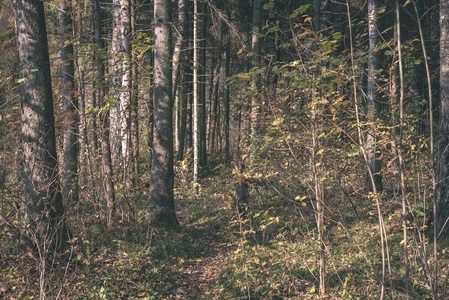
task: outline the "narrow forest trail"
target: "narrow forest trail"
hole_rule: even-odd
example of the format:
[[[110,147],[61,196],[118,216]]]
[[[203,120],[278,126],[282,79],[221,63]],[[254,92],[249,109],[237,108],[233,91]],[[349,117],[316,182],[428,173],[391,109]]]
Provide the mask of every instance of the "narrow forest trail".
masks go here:
[[[219,232],[209,227],[207,223],[184,223],[184,219],[182,213],[177,216],[181,224],[192,236],[198,244],[197,251],[189,257],[188,261],[185,262],[186,265],[184,275],[178,283],[179,288],[170,296],[170,299],[216,299],[213,293],[217,278],[227,253],[230,249],[226,244],[223,237],[221,237]]]

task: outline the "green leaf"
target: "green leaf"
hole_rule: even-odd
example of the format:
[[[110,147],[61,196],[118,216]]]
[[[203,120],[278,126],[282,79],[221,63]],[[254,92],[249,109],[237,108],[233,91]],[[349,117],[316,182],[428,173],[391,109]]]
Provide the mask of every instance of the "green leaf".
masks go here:
[[[268,10],[273,8],[274,6],[274,2],[270,2],[263,5],[264,10]]]

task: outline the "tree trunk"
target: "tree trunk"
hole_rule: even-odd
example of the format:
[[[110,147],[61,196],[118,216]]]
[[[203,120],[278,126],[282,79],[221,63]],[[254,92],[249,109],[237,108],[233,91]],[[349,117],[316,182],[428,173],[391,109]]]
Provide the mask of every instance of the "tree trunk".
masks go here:
[[[172,56],[171,49],[171,42],[172,38],[171,29],[171,1],[165,0],[154,0],[154,7],[155,34],[154,49],[154,127],[153,148],[149,196],[147,213],[150,223],[170,227],[177,226],[178,222],[175,214],[173,184],[174,186],[173,153],[173,128],[172,113],[173,109],[172,92],[171,60]]]
[[[130,61],[131,57],[131,52],[129,39],[131,30],[130,25],[130,0],[121,0],[121,17],[120,15],[121,24],[120,28],[121,32],[121,48],[124,54],[124,57],[122,65],[122,75],[120,103],[121,124],[122,140],[121,139],[122,146],[122,152],[124,164],[124,171],[125,181],[128,187],[132,186],[132,181],[129,174],[132,154],[131,140],[130,135],[130,114],[131,110],[130,105],[131,100],[132,72]]]
[[[187,0],[180,0],[178,3],[178,21],[177,36],[174,49],[173,60],[173,99],[175,99],[175,128],[174,126],[175,134],[175,149],[179,152],[180,141],[179,140],[180,123],[181,119],[181,96],[178,92],[179,88],[178,87],[180,82],[182,66],[183,62],[183,57],[182,52],[185,47],[186,32],[188,27],[187,10]]]
[[[48,46],[43,1],[17,0],[13,2],[15,17],[17,46],[21,68],[21,77],[20,92],[22,108],[23,166],[22,176],[23,182],[22,201],[22,218],[25,225],[25,235],[41,247],[48,250],[49,244],[57,246],[67,238],[67,232],[64,219],[64,208],[59,185],[58,165],[55,135],[55,126]]]
[[[207,161],[207,148],[206,107],[206,82],[205,78],[206,70],[205,68],[206,64],[206,50],[207,28],[207,17],[205,5],[203,4],[201,13],[203,17],[199,21],[202,30],[199,45],[200,56],[199,61],[199,103],[200,110],[199,115],[199,135],[200,133],[199,141],[200,145],[199,152],[199,163],[201,167],[206,167]]]
[[[187,75],[190,73],[190,64],[185,63],[183,72],[182,89],[182,100],[180,103],[180,122],[179,139],[178,137],[179,143],[179,147],[177,155],[177,161],[182,161],[184,154],[184,149],[186,144],[187,120],[188,112],[187,107],[188,103],[188,99],[191,88],[191,81],[190,79],[191,75]],[[186,52],[184,60],[186,63],[188,60],[189,52]]]
[[[230,137],[229,133],[230,127],[230,90],[229,85],[225,82],[224,99],[224,158],[226,163],[230,158]],[[226,48],[225,74],[226,78],[230,75],[230,44],[228,41]]]
[[[369,54],[367,66],[368,70],[367,102],[367,119],[369,128],[367,134],[367,152],[369,167],[373,175],[377,191],[382,191],[381,163],[377,154],[377,127],[376,123],[377,119],[377,89],[375,80],[376,76],[376,69],[378,62],[378,56],[375,51],[378,39],[377,26],[377,0],[368,0],[368,19],[369,41]],[[366,176],[366,185],[369,190],[373,189],[369,172]]]
[[[130,18],[130,0],[121,0],[121,45],[124,53],[122,81],[122,88],[120,100],[121,123],[122,139],[122,151],[124,164],[123,168],[125,183],[128,188],[132,187],[133,183],[132,165],[133,149],[131,142],[131,113],[132,109],[131,104],[132,88],[132,77],[131,50],[130,37],[131,33]]]
[[[147,130],[148,146],[151,150],[153,147],[154,127],[154,93],[149,93],[148,95],[147,93],[148,101],[148,106],[149,114],[147,126]],[[154,57],[153,52],[150,52],[149,59],[149,65],[154,68]],[[154,85],[154,77],[150,77],[150,86]]]
[[[215,147],[216,133],[218,136],[218,124],[219,112],[218,114],[219,108],[219,87],[220,79],[221,57],[220,48],[218,45],[217,53],[216,68],[215,77],[213,73],[212,76],[216,79],[211,81],[215,84],[211,85],[211,89],[213,89],[211,100],[212,110],[212,116],[210,121],[210,125],[211,137],[209,141],[210,146],[209,147],[211,152],[215,151]]]
[[[438,134],[436,152],[437,150],[436,169],[436,199],[437,203],[436,218],[436,222],[437,234],[443,229],[449,228],[447,222],[449,215],[449,153],[447,146],[449,143],[449,2],[444,0],[440,0],[440,114],[438,128]]]
[[[94,0],[94,19],[95,41],[98,46],[98,50],[96,53],[97,77],[98,101],[100,105],[100,118],[102,133],[102,139],[101,143],[102,149],[102,160],[104,179],[104,183],[106,199],[106,210],[107,227],[108,229],[112,228],[114,216],[115,216],[115,195],[113,179],[113,173],[111,157],[111,151],[109,139],[109,109],[107,108],[106,97],[105,67],[103,58],[101,56],[101,52],[104,48],[104,44],[102,26],[103,13],[100,7],[99,0]]]
[[[73,36],[72,19],[72,5],[70,0],[64,0],[60,2],[60,26],[61,48],[61,74],[62,104],[64,118],[63,123],[64,132],[63,135],[63,154],[64,152],[63,165],[64,170],[63,177],[63,195],[67,205],[71,205],[78,202],[78,143],[77,139],[78,117],[78,100],[74,94],[75,90],[74,83],[74,56],[72,40]]]
[[[78,78],[78,82],[77,89],[78,87],[79,120],[79,166],[78,170],[79,182],[79,188],[85,188],[87,181],[87,168],[89,157],[88,158],[89,148],[87,130],[86,105],[85,92],[85,62],[78,48],[74,48],[78,50],[76,54],[76,67]],[[77,10],[76,18],[80,21],[73,23],[77,25],[76,30],[76,35],[79,42],[82,42],[82,38],[84,29],[82,19],[82,14],[79,1],[76,1],[76,12]]]
[[[121,57],[122,55],[120,46],[121,42],[121,0],[113,0],[112,36],[111,47],[112,48],[111,67],[112,73],[110,77],[111,79],[111,86],[112,90],[111,97],[113,99],[110,104],[110,134],[111,156],[112,161],[116,168],[122,164],[122,159],[121,138],[122,134],[121,129],[120,96],[121,84],[121,76],[122,68]]]
[[[255,68],[259,67],[260,61],[260,40],[259,33],[260,35],[261,12],[261,0],[253,0],[252,37],[251,49],[252,53],[252,67]],[[250,130],[251,140],[253,143],[257,137],[258,128],[257,128],[259,109],[259,105],[256,94],[259,87],[259,74],[254,74],[251,79],[252,90],[254,94],[251,98],[251,110],[250,114],[251,118]]]
[[[139,147],[139,92],[138,77],[137,58],[137,54],[134,52],[132,52],[132,60],[131,64],[132,78],[131,106],[130,125],[131,146],[133,150],[132,165],[133,163],[134,171],[135,175],[138,176],[139,170],[139,158],[140,154]],[[136,34],[137,8],[137,0],[131,0],[131,34],[133,38]]]
[[[193,167],[193,189],[195,194],[198,194],[198,176],[199,154],[199,150],[200,146],[199,141],[199,123],[198,88],[198,5],[197,0],[194,0],[194,13],[193,36],[193,52],[194,50],[193,59],[193,150],[194,154]]]

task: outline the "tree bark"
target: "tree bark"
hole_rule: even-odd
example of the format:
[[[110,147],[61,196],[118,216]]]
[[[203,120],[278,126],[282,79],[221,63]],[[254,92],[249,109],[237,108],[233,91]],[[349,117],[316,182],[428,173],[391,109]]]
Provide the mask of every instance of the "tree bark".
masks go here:
[[[449,216],[449,154],[447,147],[449,143],[449,2],[444,0],[440,0],[440,114],[438,128],[436,170],[436,199],[437,203],[436,218],[436,227],[438,235],[442,229],[448,229],[447,221]]]
[[[206,70],[206,49],[207,29],[206,6],[203,4],[201,8],[201,12],[202,18],[199,19],[199,24],[201,24],[201,32],[199,44],[199,84],[199,105],[200,109],[199,114],[199,135],[200,133],[199,142],[199,163],[201,167],[206,167],[207,161],[207,139],[206,106],[206,82],[205,78]]]
[[[259,67],[260,61],[260,40],[259,33],[260,35],[261,12],[261,0],[253,0],[253,8],[252,31],[252,40],[251,44],[252,58],[252,67],[255,68]],[[260,76],[258,74],[254,74],[251,79],[252,90],[254,94],[251,98],[251,110],[250,114],[251,120],[250,129],[251,141],[254,142],[257,137],[258,128],[257,123],[258,123],[259,105],[256,95],[257,91],[259,87]]]
[[[112,51],[112,55],[110,63],[112,72],[111,77],[111,98],[113,99],[110,104],[110,134],[111,156],[112,162],[116,167],[121,165],[122,161],[121,156],[122,158],[121,140],[122,136],[121,127],[120,98],[122,65],[121,58],[122,54],[120,46],[121,44],[121,0],[113,0],[112,36],[111,47]]]
[[[172,37],[171,28],[171,1],[167,0],[154,0],[154,7],[155,34],[154,51],[154,127],[153,148],[150,185],[147,215],[151,224],[153,224],[169,227],[177,226],[178,222],[175,214],[173,186],[174,182],[173,157],[173,123],[172,119],[173,105],[172,97],[171,46]]]
[[[173,99],[175,99],[175,124],[174,128],[175,132],[175,149],[179,152],[180,143],[179,138],[180,124],[181,118],[181,96],[178,91],[179,89],[181,74],[183,59],[182,51],[184,50],[185,46],[186,33],[188,28],[187,9],[187,0],[180,0],[178,3],[178,19],[177,36],[174,49],[173,60]]]
[[[23,178],[22,205],[22,219],[25,225],[25,235],[40,246],[46,246],[50,243],[57,246],[67,238],[67,229],[64,218],[65,213],[59,183],[58,166],[55,135],[55,126],[48,45],[43,2],[30,0],[17,0],[13,2],[15,17],[17,47],[21,68],[20,94],[22,107],[23,161],[22,180]]]
[[[63,139],[63,154],[64,152],[63,165],[64,170],[63,177],[63,196],[67,204],[71,205],[78,202],[78,143],[77,139],[78,125],[78,100],[74,94],[75,90],[74,81],[74,52],[73,50],[72,5],[70,0],[63,0],[60,4],[60,26],[61,48],[61,74],[62,104],[64,118],[63,123],[64,128]]]
[[[191,75],[189,75],[190,71],[190,64],[185,63],[184,67],[182,85],[182,101],[180,101],[180,122],[179,139],[178,137],[179,143],[179,147],[177,155],[177,161],[182,161],[184,154],[184,149],[186,144],[187,128],[187,124],[188,110],[187,108],[188,104],[188,100],[189,94],[191,90],[191,81],[190,79]],[[186,56],[184,60],[187,63],[190,50],[185,54]]]
[[[368,0],[368,19],[369,41],[369,53],[367,66],[368,70],[367,102],[367,119],[369,128],[367,134],[367,152],[369,167],[373,175],[377,191],[382,191],[381,164],[377,154],[377,127],[376,123],[377,119],[377,89],[375,80],[376,76],[376,69],[378,62],[378,56],[376,52],[376,47],[378,39],[377,26],[377,0]],[[373,189],[369,172],[366,176],[366,185],[370,191]]]
[[[215,145],[216,135],[218,136],[219,102],[219,91],[221,60],[221,50],[218,44],[216,66],[216,70],[215,75],[212,71],[212,78],[216,78],[211,80],[213,84],[212,84],[210,88],[213,89],[212,94],[211,100],[212,112],[210,122],[210,134],[211,136],[209,140],[209,148],[212,153],[215,149]]]
[[[198,91],[198,0],[194,0],[194,13],[193,36],[193,52],[194,50],[193,59],[193,150],[194,154],[193,165],[193,189],[195,194],[198,194],[198,172],[200,143],[199,142],[199,114]]]
[[[131,129],[130,127],[131,146],[133,150],[132,157],[132,163],[134,168],[134,172],[137,177],[139,173],[139,155],[140,157],[139,144],[139,92],[138,77],[137,58],[137,54],[133,51],[131,55],[132,59],[131,65],[132,77],[131,106],[130,123]],[[131,34],[134,39],[136,33],[137,11],[137,0],[131,0]]]
[[[225,162],[229,161],[230,157],[230,136],[229,132],[230,128],[230,90],[229,86],[226,81],[225,85],[224,96],[224,158]],[[226,79],[230,74],[230,42],[228,41],[226,48],[226,52],[225,73]]]
[[[131,56],[131,52],[129,39],[131,30],[130,25],[130,0],[121,0],[120,3],[121,6],[120,17],[121,24],[120,31],[121,48],[124,55],[122,65],[122,76],[120,102],[121,126],[122,138],[121,142],[122,146],[122,152],[124,164],[124,171],[125,181],[128,187],[132,186],[132,181],[129,174],[132,154],[131,140],[130,135],[130,121],[131,103],[132,70],[130,62]]]
[[[104,49],[104,44],[102,26],[103,13],[100,6],[99,0],[94,0],[94,19],[95,41],[98,46],[98,49],[96,53],[97,77],[98,101],[100,105],[100,118],[102,133],[102,139],[101,143],[102,151],[102,160],[104,179],[104,183],[106,198],[106,211],[107,227],[108,229],[112,228],[115,215],[115,211],[116,207],[112,165],[111,156],[111,151],[109,139],[109,109],[107,108],[106,97],[105,67],[103,58],[101,57],[101,53]]]

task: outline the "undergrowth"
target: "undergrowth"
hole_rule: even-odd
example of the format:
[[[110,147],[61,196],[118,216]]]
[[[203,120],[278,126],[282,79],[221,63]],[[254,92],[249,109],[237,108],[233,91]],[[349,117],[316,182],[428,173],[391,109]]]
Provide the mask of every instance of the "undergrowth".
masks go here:
[[[122,195],[117,221],[113,230],[106,231],[101,202],[82,202],[71,210],[69,221],[73,237],[70,248],[61,256],[53,258],[51,265],[51,296],[55,299],[189,299],[314,299],[318,297],[318,279],[317,232],[312,199],[308,196],[292,201],[280,196],[270,185],[250,185],[250,202],[239,219],[233,200],[235,180],[231,165],[220,163],[217,157],[211,163],[213,167],[204,171],[199,195],[192,195],[189,168],[180,164],[176,165],[177,179],[175,191],[178,217],[182,226],[179,230],[166,230],[147,227],[144,217],[146,201],[145,180],[139,183],[143,186],[127,194],[128,200]],[[380,293],[381,286],[381,263],[379,229],[373,200],[354,190],[350,193],[329,190],[326,195],[327,207],[325,237],[327,299],[371,299]],[[32,299],[38,296],[38,277],[37,264],[19,252],[9,239],[2,235],[0,239],[0,282],[6,291],[0,296],[6,299]],[[399,299],[406,297],[404,293],[401,229],[394,226],[399,220],[394,208],[398,205],[394,194],[385,192],[382,197],[388,236],[390,267],[387,283],[387,296]],[[411,299],[431,298],[425,271],[414,245],[414,229],[410,229]],[[206,286],[190,291],[188,286],[195,285],[191,276],[193,268],[198,268],[198,262],[206,258],[202,256],[211,256],[208,265],[200,264],[202,268],[211,268]],[[217,253],[209,251],[208,239],[216,240]],[[444,251],[439,267],[443,270],[449,259]],[[432,238],[428,231],[421,231],[426,234],[427,248]],[[442,239],[440,249],[446,249],[447,242]]]

